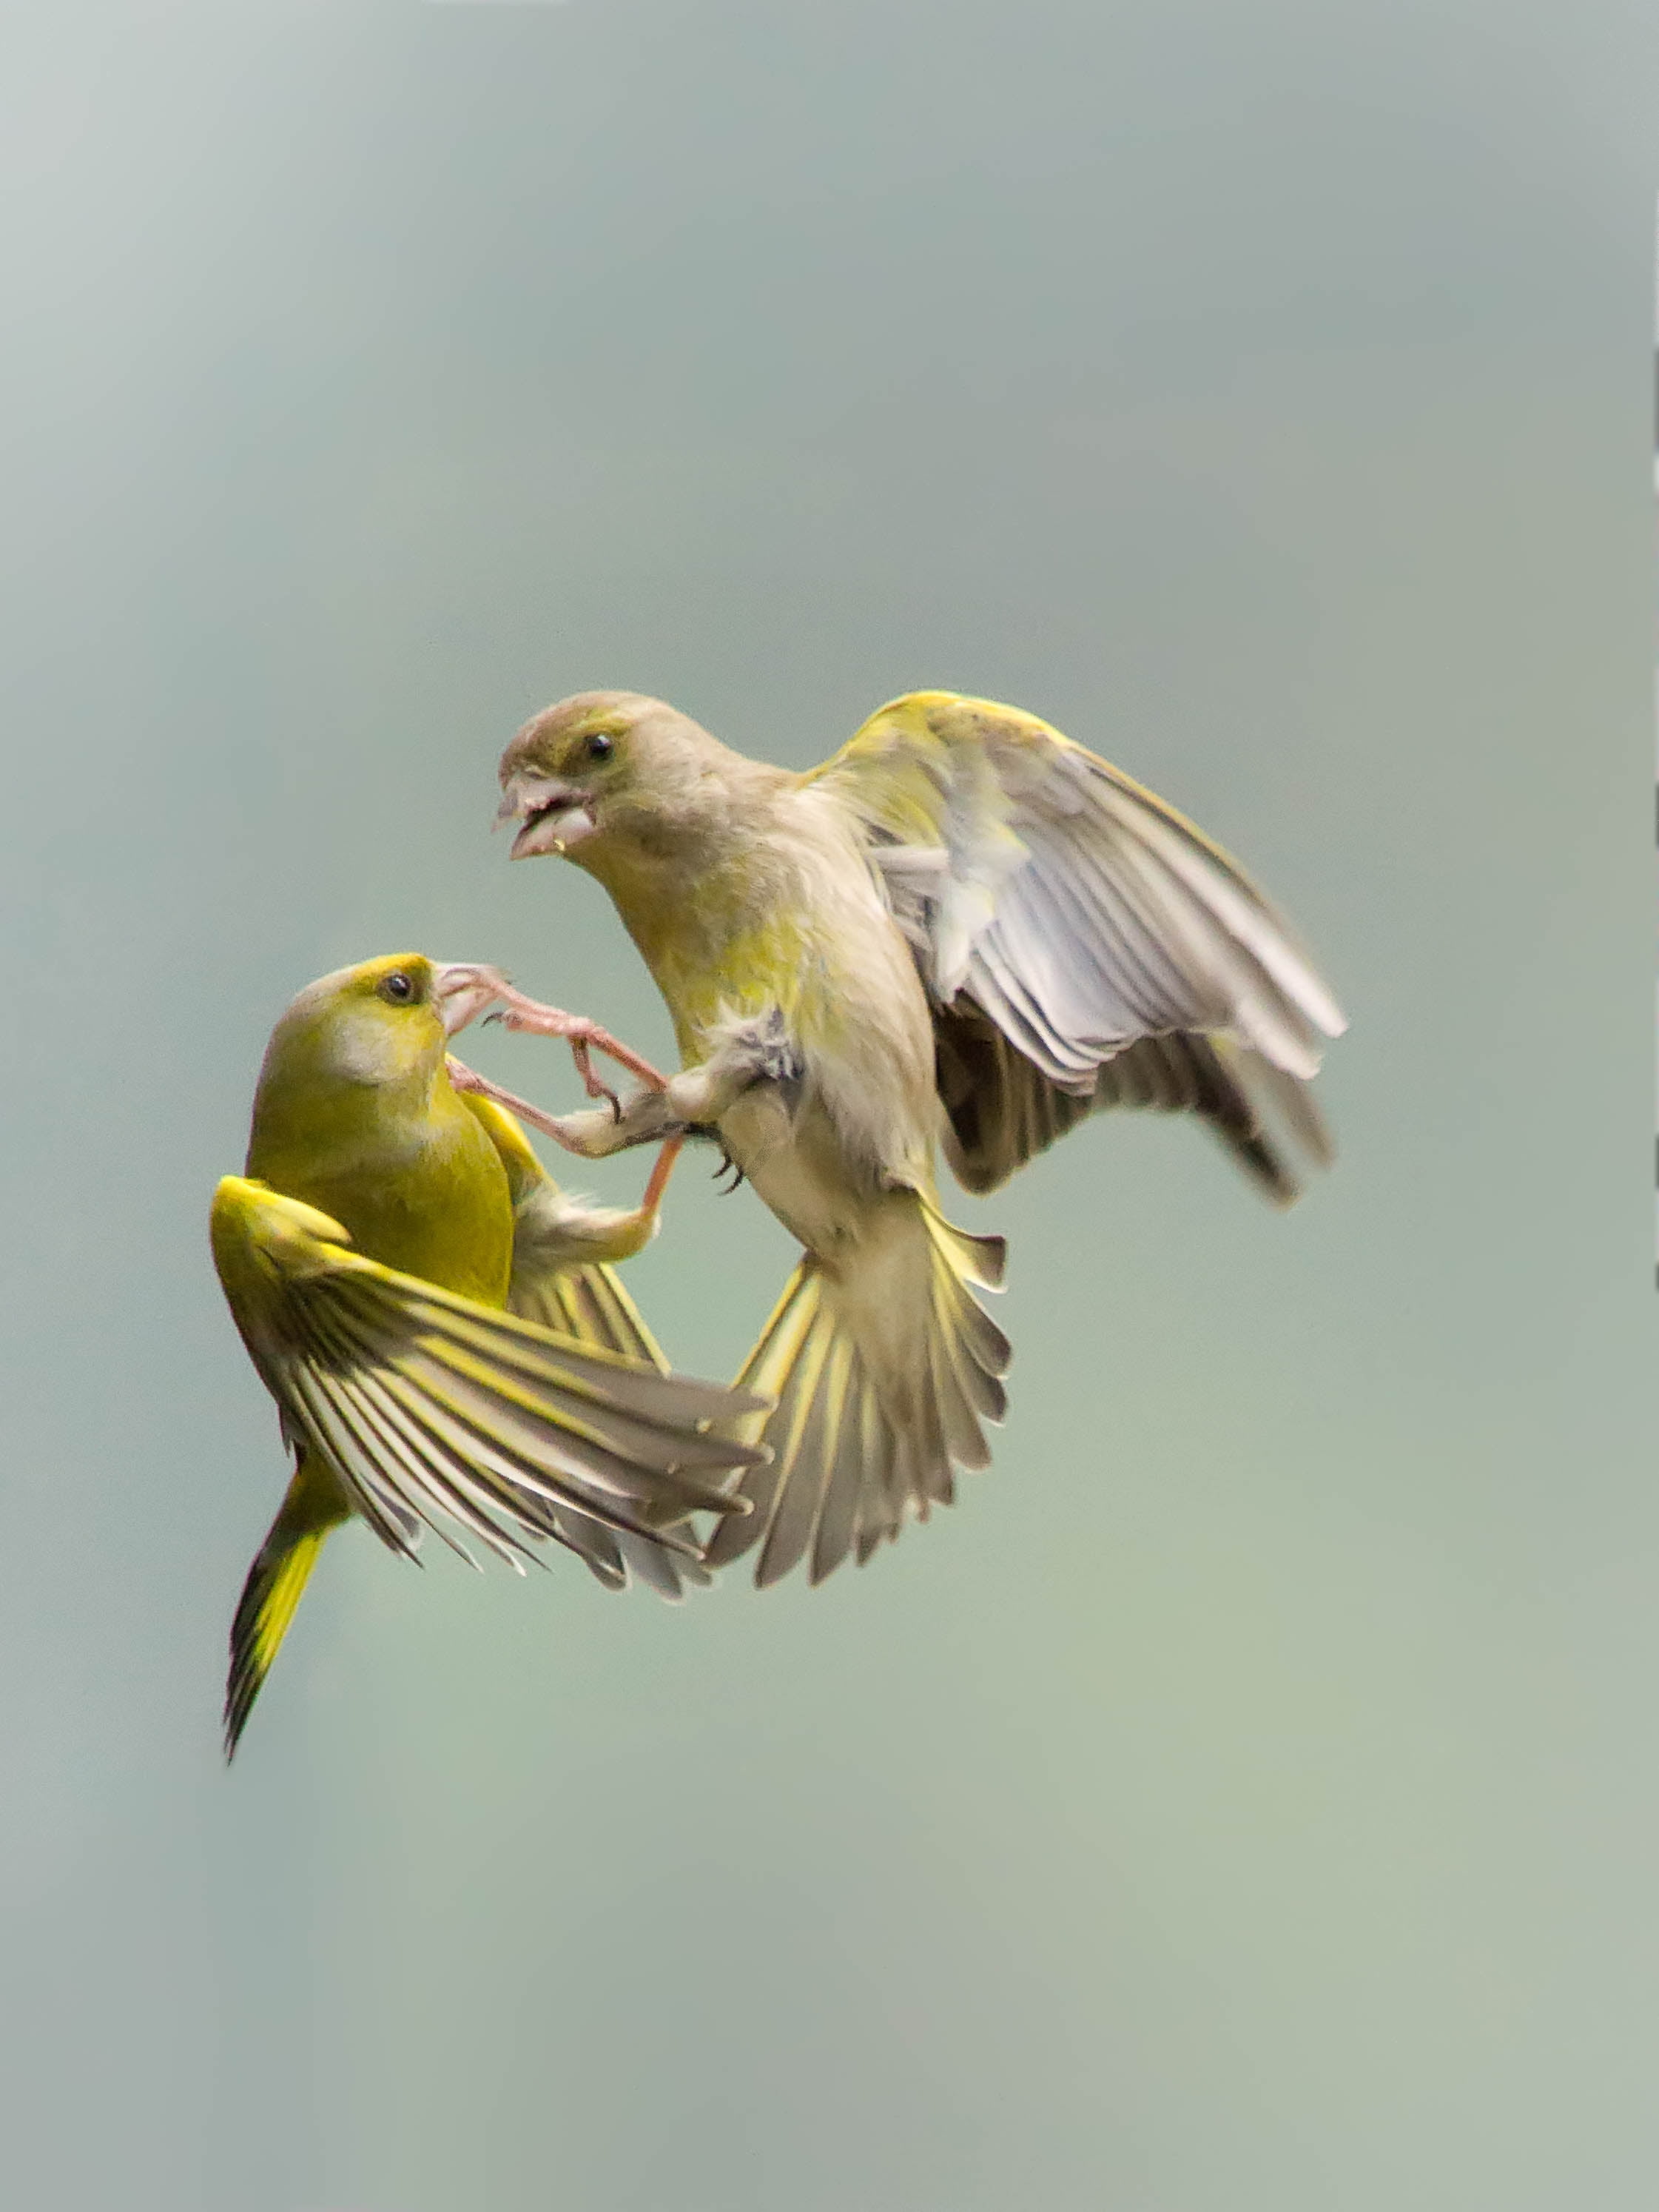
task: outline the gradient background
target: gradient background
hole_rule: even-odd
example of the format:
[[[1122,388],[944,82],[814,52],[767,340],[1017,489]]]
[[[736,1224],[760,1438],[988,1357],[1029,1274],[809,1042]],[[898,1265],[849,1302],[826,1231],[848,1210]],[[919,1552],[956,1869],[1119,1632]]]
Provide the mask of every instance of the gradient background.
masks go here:
[[[1171,0],[577,0],[577,5],[56,5],[0,17],[0,429],[6,477],[3,884],[9,1011],[0,1634],[0,2191],[46,2212],[1613,2212],[1654,2201],[1659,2003],[1659,1542],[1651,1215],[1650,341],[1656,29],[1644,6]],[[1354,1019],[1326,1083],[1340,1167],[1287,1219],[1261,1208],[1199,1132],[1146,1120],[1091,1126],[967,1219],[1011,1233],[1016,1401],[993,1474],[865,1573],[668,1608],[586,1581],[400,1571],[358,1530],[332,1546],[231,1778],[217,1758],[227,1616],[284,1478],[272,1414],[223,1313],[205,1254],[209,1191],[240,1159],[258,1054],[289,994],[320,969],[390,949],[489,959],[659,1051],[667,1025],[601,893],[572,870],[508,867],[487,835],[497,749],[527,711],[577,687],[664,691],[738,745],[805,764],[898,689],[940,684],[1018,700],[1121,761],[1243,854],[1312,940]],[[782,1232],[692,1168],[634,1285],[684,1364],[730,1372],[783,1277]],[[520,1088],[569,1099],[563,1055],[495,1032],[477,1056]],[[638,1160],[594,1171],[607,1194],[639,1188]]]

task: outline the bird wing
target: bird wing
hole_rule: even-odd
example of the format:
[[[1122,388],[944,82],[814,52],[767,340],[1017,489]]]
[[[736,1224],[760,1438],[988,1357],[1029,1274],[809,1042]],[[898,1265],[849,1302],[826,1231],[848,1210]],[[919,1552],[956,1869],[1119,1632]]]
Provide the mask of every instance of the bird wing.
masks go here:
[[[723,1439],[714,1428],[761,1403],[752,1395],[669,1375],[392,1270],[349,1249],[346,1232],[326,1215],[246,1178],[226,1177],[216,1192],[211,1225],[215,1261],[238,1328],[292,1438],[313,1451],[338,1480],[352,1504],[392,1548],[412,1553],[423,1522],[452,1543],[451,1526],[514,1560],[542,1538],[571,1541],[562,1522],[573,1515],[698,1558],[700,1547],[675,1525],[694,1510],[739,1510],[720,1481],[726,1469],[754,1462],[754,1450]]]
[[[1339,1006],[1285,924],[1231,857],[1169,805],[1093,753],[1018,708],[943,692],[912,693],[881,708],[842,750],[804,781],[851,813],[933,1001],[952,1164],[970,1189],[989,1189],[1086,1114],[1107,1104],[1139,1103],[1193,1109],[1212,1123],[1267,1188],[1288,1195],[1295,1182],[1261,1122],[1261,1104],[1273,1103],[1291,1136],[1320,1158],[1329,1156],[1322,1126],[1303,1087],[1317,1070],[1322,1040],[1346,1026]]]
[[[1053,1083],[965,996],[934,1012],[938,1087],[947,1114],[946,1152],[958,1180],[977,1195],[996,1189],[1018,1169],[1093,1113],[1115,1106],[1194,1113],[1219,1139],[1235,1161],[1273,1203],[1288,1205],[1300,1192],[1294,1153],[1297,1146],[1316,1164],[1328,1166],[1334,1155],[1328,1129],[1306,1085],[1255,1054],[1215,1036],[1182,1030],[1136,1040],[1100,1066],[1092,1091],[1083,1094]]]

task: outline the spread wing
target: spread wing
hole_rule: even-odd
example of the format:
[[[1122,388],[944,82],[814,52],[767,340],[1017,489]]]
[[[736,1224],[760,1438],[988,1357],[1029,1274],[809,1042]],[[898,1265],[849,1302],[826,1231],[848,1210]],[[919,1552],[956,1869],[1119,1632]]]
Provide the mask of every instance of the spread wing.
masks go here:
[[[888,704],[806,782],[853,814],[935,1006],[941,1094],[951,1124],[947,1155],[969,1188],[988,1190],[1090,1112],[1111,1104],[1139,1104],[1197,1112],[1273,1196],[1294,1195],[1295,1180],[1263,1114],[1270,1108],[1288,1138],[1322,1161],[1329,1144],[1305,1086],[1317,1070],[1322,1041],[1346,1026],[1334,1000],[1282,921],[1231,858],[1152,793],[1035,717],[998,703],[932,691]]]
[[[633,1218],[587,1205],[561,1191],[534,1152],[516,1118],[496,1103],[473,1092],[462,1097],[489,1135],[506,1168],[515,1210],[513,1268],[507,1310],[548,1329],[668,1374],[668,1363],[612,1265],[601,1254],[628,1243],[614,1225]],[[634,1575],[671,1601],[682,1597],[686,1584],[707,1584],[714,1578],[698,1560],[649,1539],[562,1510],[559,1533],[607,1588],[621,1590]]]
[[[1273,1203],[1289,1204],[1301,1187],[1285,1133],[1316,1164],[1328,1166],[1334,1154],[1326,1126],[1304,1083],[1261,1057],[1218,1037],[1183,1031],[1137,1040],[1101,1065],[1092,1091],[1083,1094],[1053,1083],[964,995],[950,1007],[934,1010],[937,1081],[947,1117],[946,1152],[957,1179],[976,1195],[995,1189],[1018,1169],[1094,1112],[1117,1106],[1194,1113],[1217,1135],[1238,1165]]]
[[[325,1214],[248,1179],[227,1177],[216,1193],[211,1226],[215,1261],[239,1330],[292,1438],[312,1450],[337,1479],[352,1505],[393,1550],[412,1553],[423,1523],[454,1544],[453,1528],[515,1562],[545,1537],[570,1544],[570,1516],[696,1558],[700,1548],[678,1525],[692,1511],[735,1510],[720,1481],[726,1469],[754,1462],[754,1452],[721,1439],[712,1426],[760,1402],[750,1395],[662,1373],[386,1267],[348,1249],[345,1232]]]

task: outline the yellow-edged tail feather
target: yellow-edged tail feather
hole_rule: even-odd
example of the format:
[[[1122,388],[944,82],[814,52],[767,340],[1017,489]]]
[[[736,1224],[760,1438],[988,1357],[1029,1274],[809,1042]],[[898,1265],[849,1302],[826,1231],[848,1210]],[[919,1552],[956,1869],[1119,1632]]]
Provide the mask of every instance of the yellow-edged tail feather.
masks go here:
[[[955,1468],[983,1468],[990,1459],[982,1425],[1005,1416],[1008,1341],[972,1294],[972,1287],[999,1288],[1006,1255],[1001,1237],[973,1236],[950,1224],[921,1191],[894,1191],[844,1273],[809,1254],[798,1265],[738,1379],[777,1401],[770,1414],[747,1416],[736,1433],[770,1446],[771,1460],[745,1471],[739,1490],[753,1508],[748,1518],[723,1522],[706,1553],[711,1566],[726,1565],[759,1543],[756,1582],[764,1588],[808,1557],[810,1580],[819,1583],[852,1552],[860,1564],[914,1516],[953,1500]]]
[[[317,1557],[330,1530],[347,1516],[348,1508],[333,1479],[308,1455],[301,1458],[278,1514],[249,1571],[234,1616],[230,1639],[230,1663],[224,1708],[224,1747],[227,1761],[233,1758],[246,1723],[288,1631]]]

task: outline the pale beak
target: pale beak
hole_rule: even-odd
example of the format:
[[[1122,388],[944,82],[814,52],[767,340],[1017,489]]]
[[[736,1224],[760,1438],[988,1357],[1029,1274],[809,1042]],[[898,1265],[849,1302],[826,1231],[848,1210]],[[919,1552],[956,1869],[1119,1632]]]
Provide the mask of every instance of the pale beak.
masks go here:
[[[435,1006],[447,1036],[453,1037],[465,1028],[507,988],[507,979],[495,968],[473,963],[434,963],[434,990]]]
[[[515,775],[507,781],[495,821],[522,820],[524,824],[514,841],[509,855],[514,860],[548,854],[561,855],[595,828],[592,795],[574,785],[556,779]]]

